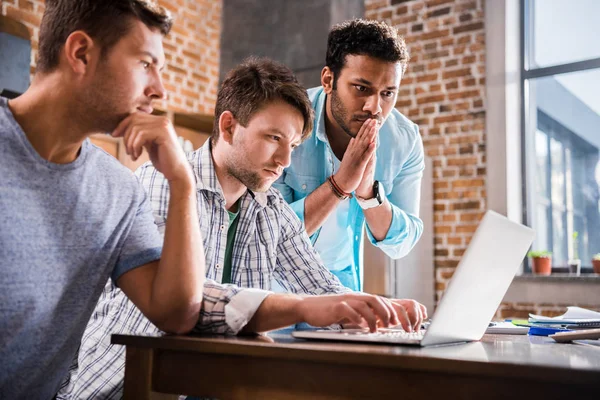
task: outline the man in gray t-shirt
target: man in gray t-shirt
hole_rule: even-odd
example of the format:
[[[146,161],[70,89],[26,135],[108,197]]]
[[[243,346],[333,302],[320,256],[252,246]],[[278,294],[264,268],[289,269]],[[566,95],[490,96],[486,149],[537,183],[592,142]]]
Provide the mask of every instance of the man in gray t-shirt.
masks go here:
[[[116,283],[120,276],[134,268],[160,259],[162,240],[154,223],[146,196],[133,175],[106,153],[86,140],[76,160],[67,164],[58,164],[47,161],[36,152],[8,108],[6,99],[0,98],[0,208],[0,321],[0,377],[15,379],[11,382],[0,381],[1,389],[8,383],[16,389],[48,380],[55,389],[60,376],[50,376],[48,371],[66,371],[71,357],[57,357],[57,353],[74,355],[86,324],[109,274]]]
[[[167,118],[151,115],[151,101],[166,96],[158,73],[165,61],[161,40],[171,27],[171,20],[164,10],[146,1],[47,0],[40,30],[40,44],[36,76],[27,92],[14,100],[0,100],[0,399],[51,399],[56,393],[78,348],[83,332],[104,285],[110,277],[145,315],[162,330],[178,333],[190,331],[197,322],[201,307],[204,278],[204,257],[197,220],[194,175]],[[109,131],[116,137],[122,137],[126,151],[135,159],[146,148],[155,167],[168,176],[170,191],[169,223],[163,241],[155,225],[146,195],[133,174],[102,150],[89,142],[88,135]]]

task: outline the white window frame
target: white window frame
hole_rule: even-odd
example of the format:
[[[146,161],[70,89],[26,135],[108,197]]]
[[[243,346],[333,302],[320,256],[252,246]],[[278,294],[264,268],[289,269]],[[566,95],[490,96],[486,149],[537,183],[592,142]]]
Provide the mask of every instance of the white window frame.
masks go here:
[[[521,29],[521,0],[485,0],[486,60],[486,120],[487,178],[486,187],[488,208],[505,215],[511,220],[521,223],[526,220],[523,204],[523,182],[524,170],[522,160],[522,142],[521,133],[524,129],[524,122],[521,114],[522,98],[527,98],[527,93],[521,94],[522,51],[523,39]],[[545,277],[522,275],[515,278],[504,299],[505,302],[521,303],[580,304],[600,304],[600,278],[594,276],[568,277],[551,276]],[[523,274],[523,267],[517,274]]]

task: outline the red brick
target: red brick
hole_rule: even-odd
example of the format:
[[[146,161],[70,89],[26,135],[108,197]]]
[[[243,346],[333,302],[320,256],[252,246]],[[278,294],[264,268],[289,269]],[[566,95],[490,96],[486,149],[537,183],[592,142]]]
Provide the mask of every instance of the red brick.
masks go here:
[[[472,75],[471,68],[462,68],[455,70],[447,71],[442,74],[442,78],[445,80],[446,79],[459,77],[468,76]]]
[[[427,7],[427,8],[434,7],[445,4],[450,3],[452,3],[456,0],[427,0],[425,3]]]
[[[442,172],[442,176],[445,178],[455,177],[458,175],[458,171],[454,169],[446,169]]]
[[[464,25],[463,25],[456,27],[453,28],[453,34],[458,34],[471,31],[479,30],[483,29],[483,22],[478,22],[470,24]]]
[[[450,46],[454,44],[454,38],[452,37],[447,38],[441,39],[440,43],[442,47]]]
[[[465,35],[460,37],[459,37],[456,44],[463,45],[471,43],[471,36],[469,35]]]
[[[448,94],[448,99],[451,100],[461,99],[475,97],[480,97],[481,95],[480,91],[478,90],[468,90],[470,91],[465,91],[461,92]]]
[[[434,256],[437,257],[445,257],[449,256],[449,251],[446,249],[435,249],[434,252]]]
[[[441,84],[433,84],[429,86],[430,93],[431,92],[436,92],[441,91],[442,87]]]
[[[460,249],[455,249],[452,251],[452,255],[455,257],[462,257],[464,254],[466,249],[462,249],[462,248]]]
[[[456,268],[458,265],[459,260],[454,260],[448,259],[450,260],[436,260],[435,262],[435,266],[438,268]]]
[[[447,37],[449,34],[449,29],[442,29],[444,30],[440,30],[422,33],[419,40],[429,40],[438,38],[443,37]]]
[[[464,120],[465,116],[466,115],[446,115],[448,116],[443,116],[437,117],[434,119],[434,123],[437,124],[453,122],[456,122]]]
[[[408,107],[412,105],[412,100],[410,99],[398,99],[395,105],[395,107]]]
[[[454,189],[459,188],[479,187],[483,187],[485,183],[483,179],[469,179],[471,180],[459,179],[461,180],[456,180],[452,182],[452,186]]]
[[[435,226],[434,229],[434,234],[436,235],[443,234],[447,234],[452,232],[452,227],[450,226]]]
[[[460,217],[460,221],[463,222],[479,222],[483,216],[483,213],[462,213]]]
[[[417,99],[417,104],[435,103],[439,102],[444,101],[445,97],[446,96],[441,94],[439,95],[435,95],[423,97]]]
[[[452,147],[444,147],[443,153],[445,155],[443,156],[456,155],[458,154],[458,149],[454,146]]]
[[[448,245],[461,245],[463,244],[463,240],[462,237],[448,237],[447,240]]]
[[[418,76],[416,79],[418,83],[435,81],[438,80],[438,74],[436,73],[432,73],[434,74],[429,74]]]

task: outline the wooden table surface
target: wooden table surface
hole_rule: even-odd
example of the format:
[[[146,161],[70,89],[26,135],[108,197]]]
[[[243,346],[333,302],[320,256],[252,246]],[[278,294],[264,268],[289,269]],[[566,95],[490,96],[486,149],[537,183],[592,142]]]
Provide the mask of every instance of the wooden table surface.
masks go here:
[[[295,339],[286,334],[272,334],[268,336],[249,337],[169,336],[160,337],[113,335],[111,342],[127,346],[125,399],[148,399],[150,391],[215,397],[221,399],[342,399],[387,398],[428,399],[438,396],[466,399],[474,398],[499,399],[527,396],[543,399],[561,399],[575,395],[579,398],[600,399],[600,348],[571,344],[559,344],[548,338],[522,335],[485,335],[482,341],[456,345],[422,348],[405,346],[306,341]]]

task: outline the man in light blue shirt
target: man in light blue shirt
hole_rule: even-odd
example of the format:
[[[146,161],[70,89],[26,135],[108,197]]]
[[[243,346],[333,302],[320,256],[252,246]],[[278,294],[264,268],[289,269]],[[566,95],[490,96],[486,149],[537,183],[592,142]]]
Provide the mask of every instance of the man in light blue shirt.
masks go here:
[[[409,57],[405,42],[392,27],[380,22],[357,19],[335,26],[329,34],[326,63],[321,75],[322,86],[308,91],[315,113],[315,124],[312,136],[298,147],[292,154],[291,164],[274,186],[280,191],[303,222],[312,242],[328,268],[348,287],[354,290],[361,290],[363,285],[363,229],[366,220],[368,240],[394,259],[404,257],[419,240],[424,226],[419,217],[420,186],[424,167],[423,145],[417,126],[394,108],[402,76],[406,69]]]

